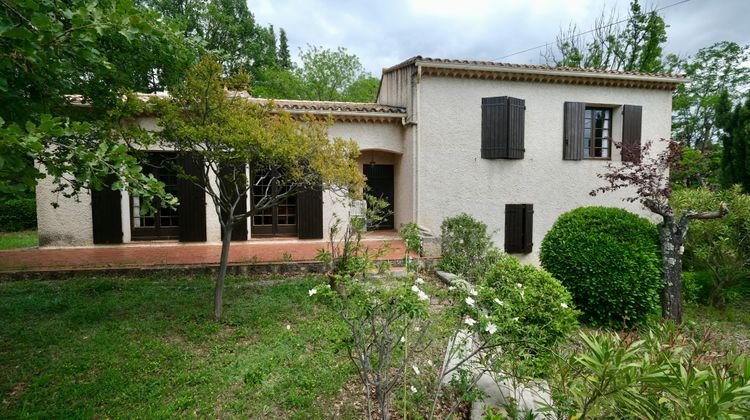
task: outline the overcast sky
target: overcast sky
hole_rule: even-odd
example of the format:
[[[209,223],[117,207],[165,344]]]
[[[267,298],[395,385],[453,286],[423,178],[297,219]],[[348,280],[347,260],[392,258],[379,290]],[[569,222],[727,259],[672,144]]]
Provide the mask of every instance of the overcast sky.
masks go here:
[[[391,0],[369,1],[343,0],[248,0],[249,7],[260,24],[284,28],[288,34],[292,55],[296,58],[299,47],[307,43],[332,48],[342,46],[359,56],[366,69],[378,77],[381,70],[415,55],[460,59],[497,60],[506,62],[540,64],[540,49],[504,58],[510,54],[553,41],[561,28],[574,21],[582,30],[592,29],[595,18],[601,13],[604,2],[592,0],[458,0]],[[690,0],[660,11],[669,26],[666,52],[685,55],[718,41],[729,40],[744,44],[750,43],[750,0]],[[615,7],[625,17],[629,0],[607,0],[607,7]],[[656,0],[644,3],[663,8],[681,0]]]

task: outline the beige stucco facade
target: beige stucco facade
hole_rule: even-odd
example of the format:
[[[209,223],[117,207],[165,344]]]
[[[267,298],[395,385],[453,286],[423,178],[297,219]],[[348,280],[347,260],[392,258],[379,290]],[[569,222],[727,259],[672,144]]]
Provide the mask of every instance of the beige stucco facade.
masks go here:
[[[532,253],[517,255],[524,261],[537,262],[541,240],[560,214],[580,206],[598,205],[619,207],[648,216],[640,205],[622,201],[630,192],[624,191],[591,197],[589,193],[604,182],[596,176],[606,170],[606,164],[620,161],[619,151],[613,149],[612,160],[563,160],[564,102],[579,102],[612,109],[612,141],[622,140],[622,105],[642,106],[641,139],[655,141],[654,153],[660,150],[659,140],[669,138],[671,129],[671,90],[680,81],[665,75],[655,76],[605,72],[508,67],[460,62],[444,73],[445,61],[423,62],[416,61],[384,71],[377,104],[357,104],[290,101],[285,106],[297,113],[309,112],[333,115],[335,122],[330,129],[330,136],[356,140],[362,152],[358,162],[363,169],[368,164],[393,165],[393,176],[395,226],[412,221],[436,235],[444,218],[465,212],[487,223],[497,245],[503,247],[506,204],[534,204]],[[482,97],[509,96],[525,100],[524,159],[481,159]],[[43,179],[37,188],[40,240],[42,246],[92,245],[90,197],[83,195],[79,202],[59,198],[60,207],[54,210],[49,204],[53,199],[49,182]],[[324,233],[336,214],[346,219],[349,211],[336,194],[328,192],[323,195]],[[219,223],[211,203],[207,198],[207,241],[220,241]],[[121,217],[126,231],[130,221],[129,198],[124,194]],[[151,130],[159,130],[154,118],[145,118],[141,124]],[[129,232],[123,232],[123,242],[130,242]],[[251,239],[253,226],[248,226]]]

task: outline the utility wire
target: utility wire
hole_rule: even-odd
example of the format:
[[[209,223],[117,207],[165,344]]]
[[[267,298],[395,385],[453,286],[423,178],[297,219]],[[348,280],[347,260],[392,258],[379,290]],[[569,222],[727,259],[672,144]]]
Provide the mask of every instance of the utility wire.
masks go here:
[[[577,34],[565,39],[566,41],[571,40],[607,27],[608,27],[625,22],[630,18],[625,18],[625,19],[592,29],[588,31]],[[552,45],[553,45],[558,41],[547,43],[534,47],[503,56],[497,59],[491,61],[497,61],[505,59],[513,56],[532,51]],[[681,4],[689,2],[691,0],[682,0],[671,4],[654,10],[654,12],[661,11]]]

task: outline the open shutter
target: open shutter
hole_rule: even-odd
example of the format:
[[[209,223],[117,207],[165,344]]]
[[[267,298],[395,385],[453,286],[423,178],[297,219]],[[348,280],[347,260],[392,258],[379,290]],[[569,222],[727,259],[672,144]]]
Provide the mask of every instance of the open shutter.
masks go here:
[[[482,134],[481,157],[485,159],[522,159],[524,155],[525,100],[504,96],[499,97],[482,98]]]
[[[105,182],[107,186],[99,191],[91,191],[92,220],[93,226],[93,242],[96,244],[119,244],[123,242],[123,237],[121,211],[121,191],[109,189],[109,186],[117,179],[115,175],[110,175]]]
[[[179,203],[178,212],[179,224],[180,228],[179,239],[182,242],[205,242],[207,238],[206,233],[206,210],[205,193],[203,189],[196,185],[191,181],[179,178],[177,182]],[[193,176],[202,182],[204,178],[203,167],[203,163],[189,156],[180,156],[179,161],[187,175]]]
[[[623,122],[622,147],[621,151],[622,161],[635,162],[640,160],[640,152],[642,125],[642,107],[634,105],[623,105]]]
[[[583,156],[584,119],[585,113],[585,104],[580,102],[565,102],[564,107],[564,133],[563,160],[581,160]]]
[[[323,206],[322,191],[317,189],[304,191],[297,195],[298,227],[298,235],[299,239],[323,239]]]
[[[533,246],[533,204],[507,204],[505,208],[505,251],[508,253],[528,253],[532,252]]]
[[[242,195],[234,211],[235,215],[247,212],[247,187],[241,184],[238,189],[233,185],[228,184],[234,182],[233,175],[234,171],[242,172],[247,167],[243,164],[235,164],[230,167],[228,166],[220,168],[220,181],[222,185],[220,189],[222,196],[222,200],[227,199],[233,200],[237,198],[235,191],[239,190]],[[247,219],[233,226],[231,241],[246,241],[248,237]],[[222,218],[226,218],[226,213],[222,208]],[[229,197],[224,197],[225,192],[232,195]],[[222,231],[222,240],[223,238],[223,229]]]

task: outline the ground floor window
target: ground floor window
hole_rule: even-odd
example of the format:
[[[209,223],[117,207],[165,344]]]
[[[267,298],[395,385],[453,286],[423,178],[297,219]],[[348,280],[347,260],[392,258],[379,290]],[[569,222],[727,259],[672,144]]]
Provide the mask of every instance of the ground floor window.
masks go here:
[[[179,209],[162,208],[159,198],[154,199],[153,207],[157,209],[155,213],[151,214],[145,213],[141,197],[131,197],[131,235],[133,240],[179,239]],[[144,163],[144,173],[151,174],[165,184],[165,191],[178,197],[177,175],[174,167],[176,155],[169,153],[148,153],[148,157]]]
[[[278,236],[296,236],[298,232],[297,197],[293,195],[286,198],[275,206],[266,209],[258,214],[254,215],[252,219],[252,226],[251,235],[255,237]],[[265,196],[283,194],[283,187],[256,179],[253,188],[253,203],[261,201]]]

